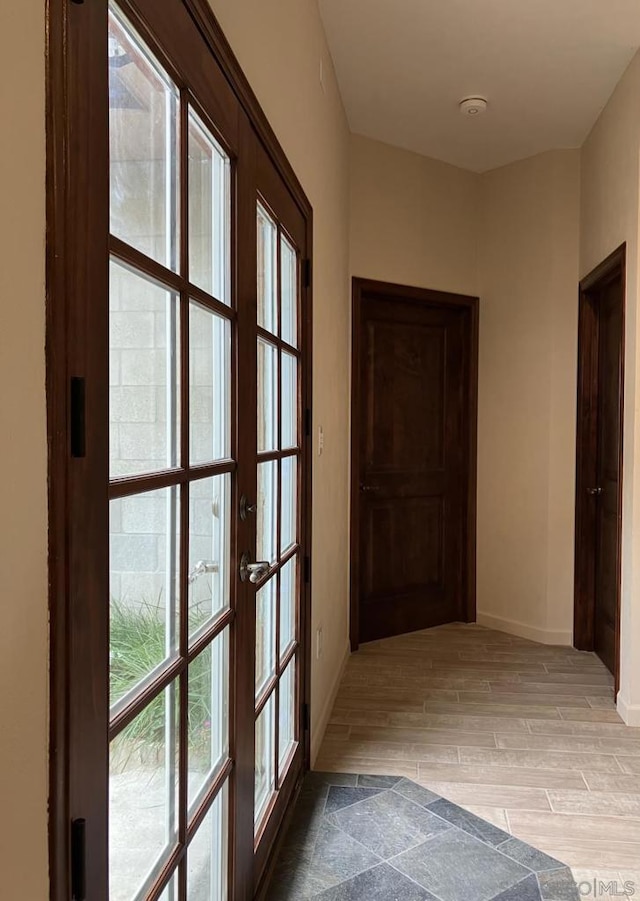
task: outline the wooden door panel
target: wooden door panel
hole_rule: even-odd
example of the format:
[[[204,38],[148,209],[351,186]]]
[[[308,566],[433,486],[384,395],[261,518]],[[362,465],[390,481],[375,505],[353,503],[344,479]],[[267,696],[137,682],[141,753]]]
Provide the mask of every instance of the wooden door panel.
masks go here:
[[[615,623],[616,611],[616,603],[615,576],[617,568],[617,515],[603,511],[599,515],[599,544],[597,552],[597,594],[596,615],[604,622]]]
[[[387,473],[412,474],[443,469],[445,448],[444,423],[444,398],[446,343],[446,329],[441,326],[415,325],[384,320],[372,320],[367,323],[367,367],[365,391],[369,395],[372,408],[366,417],[365,470],[367,474]],[[425,392],[427,384],[431,390]]]
[[[419,622],[421,630],[444,624],[450,621],[450,616],[447,598],[435,593],[426,601],[424,590],[421,586],[412,590],[363,605],[361,616],[365,624],[362,641],[375,640],[380,636],[404,634],[415,630],[414,623]]]
[[[616,279],[604,288],[601,294],[599,308],[598,419],[598,440],[597,485],[601,492],[597,497],[595,627],[595,650],[610,670],[614,671],[615,666],[618,593],[617,589],[619,566],[620,431],[621,349],[622,321],[621,288],[620,279]]]
[[[623,389],[625,250],[623,245],[581,282],[580,297],[576,536],[575,644],[581,649],[595,650],[617,679],[619,674],[619,626],[621,562]]]
[[[364,502],[362,587],[361,596],[363,605],[370,601],[402,594],[428,586],[430,591],[444,589],[445,502],[443,497],[391,498]]]
[[[359,299],[354,370],[357,375],[356,402],[354,406],[354,513],[356,552],[352,590],[357,594],[359,639],[364,641],[466,618],[464,590],[468,583],[469,490],[471,485],[470,438],[474,429],[472,370],[474,300],[402,288],[366,283],[370,287]]]

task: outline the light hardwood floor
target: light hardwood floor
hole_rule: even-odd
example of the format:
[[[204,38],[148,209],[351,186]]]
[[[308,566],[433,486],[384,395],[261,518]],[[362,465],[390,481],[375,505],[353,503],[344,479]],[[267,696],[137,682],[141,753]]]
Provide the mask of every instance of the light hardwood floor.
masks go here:
[[[570,865],[579,881],[600,878],[634,881],[640,898],[640,728],[627,728],[615,710],[612,678],[595,655],[562,647],[550,647],[473,625],[454,624],[364,645],[350,659],[314,769],[369,774],[405,775]]]

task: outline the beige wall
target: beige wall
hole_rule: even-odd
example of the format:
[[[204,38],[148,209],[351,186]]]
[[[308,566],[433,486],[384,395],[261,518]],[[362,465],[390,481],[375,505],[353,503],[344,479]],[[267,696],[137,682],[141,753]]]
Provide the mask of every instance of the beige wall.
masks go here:
[[[351,273],[355,276],[474,295],[478,294],[477,248],[477,229],[479,182],[477,175],[450,165],[359,136],[351,136]]]
[[[4,514],[0,539],[0,574],[2,621],[0,632],[0,713],[2,724],[0,747],[0,854],[2,861],[2,897],[43,900],[48,897],[47,830],[47,597],[46,445],[44,344],[45,338],[44,276],[45,208],[44,63],[44,2],[0,3],[0,50],[4,86],[0,93],[0,195],[3,204],[0,219],[0,370],[2,430],[0,445],[0,507]]]
[[[623,516],[621,686],[618,702],[621,713],[630,724],[640,725],[640,475],[636,450],[640,445],[640,419],[635,412],[640,395],[639,372],[636,362],[639,323],[638,310],[639,272],[638,257],[640,182],[640,54],[634,58],[583,147],[582,158],[582,193],[580,275],[584,276],[623,242],[627,241],[627,277],[624,464],[623,471]]]
[[[478,608],[480,621],[541,641],[571,643],[573,602],[573,553],[579,193],[579,151],[549,152],[481,176],[481,214],[479,226],[480,292],[481,296],[478,481]]]
[[[313,630],[323,627],[322,656],[312,662],[312,740],[315,753],[347,650],[348,547],[349,367],[350,302],[348,260],[349,237],[348,228],[349,132],[315,0],[280,0],[276,16],[272,5],[261,0],[211,0],[212,6],[226,34],[314,208],[314,426],[324,426],[325,444],[323,456],[314,455],[313,534]],[[324,90],[320,83],[320,62],[324,68]]]

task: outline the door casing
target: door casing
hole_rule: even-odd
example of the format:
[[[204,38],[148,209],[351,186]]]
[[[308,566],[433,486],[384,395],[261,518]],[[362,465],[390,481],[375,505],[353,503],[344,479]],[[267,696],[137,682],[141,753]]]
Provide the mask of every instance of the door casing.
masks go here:
[[[622,525],[624,402],[626,278],[626,243],[623,243],[579,283],[577,423],[576,454],[575,547],[574,606],[574,646],[581,650],[593,650],[595,645],[595,524],[595,508],[587,490],[595,484],[598,449],[598,295],[602,286],[616,277],[622,281],[622,296],[621,378],[619,404],[619,477],[617,556],[617,620],[615,682],[615,692],[619,691],[620,669],[620,625]]]
[[[468,623],[476,621],[476,526],[477,504],[477,447],[479,298],[407,286],[354,277],[352,285],[352,376],[351,405],[351,505],[350,528],[350,641],[352,653],[359,647],[360,521],[360,408],[361,404],[359,375],[361,362],[360,329],[363,305],[369,297],[388,301],[397,298],[448,308],[457,308],[467,312],[469,319],[469,335],[467,437],[464,458],[467,480],[467,493],[464,552],[463,605]]]

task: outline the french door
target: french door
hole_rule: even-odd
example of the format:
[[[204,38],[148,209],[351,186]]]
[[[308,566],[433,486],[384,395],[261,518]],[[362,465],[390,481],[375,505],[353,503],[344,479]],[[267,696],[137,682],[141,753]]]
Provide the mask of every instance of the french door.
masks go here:
[[[52,852],[55,897],[115,901],[218,901],[253,898],[307,757],[307,680],[309,455],[305,432],[309,391],[309,299],[305,275],[310,247],[310,211],[291,191],[213,53],[216,27],[203,4],[182,0],[95,1],[68,7],[67,110],[72,137],[67,146],[66,244],[61,246],[67,290],[64,327],[52,333],[62,353],[53,383],[66,392],[69,440],[58,445],[65,479],[52,493],[52,512],[64,504],[68,514],[57,538],[66,549],[54,595],[54,692],[63,702],[52,731],[55,821]],[[89,100],[76,86],[80,75],[91,88]]]

